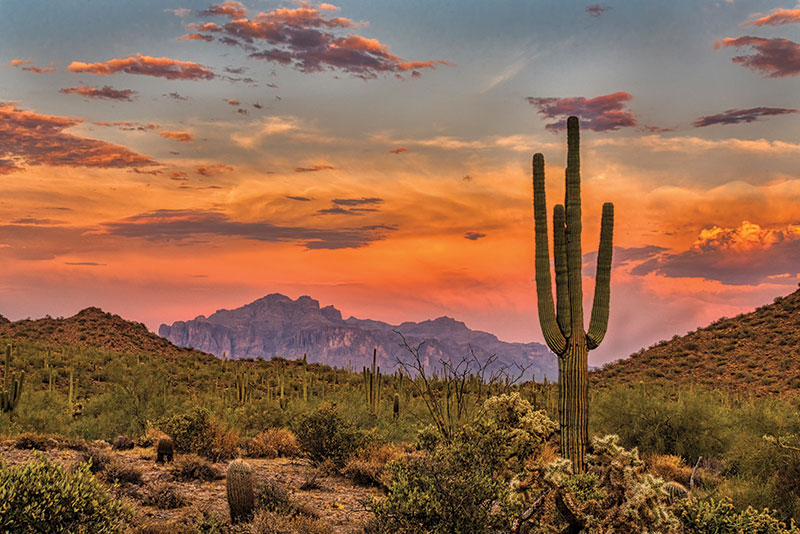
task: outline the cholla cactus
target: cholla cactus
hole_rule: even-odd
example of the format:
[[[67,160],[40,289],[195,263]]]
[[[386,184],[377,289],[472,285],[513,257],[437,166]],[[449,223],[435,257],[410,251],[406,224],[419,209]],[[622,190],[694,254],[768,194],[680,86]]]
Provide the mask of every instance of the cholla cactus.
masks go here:
[[[543,531],[570,532],[582,531],[588,534],[602,534],[610,532],[617,534],[637,534],[643,532],[654,534],[677,534],[680,530],[679,522],[670,506],[671,496],[662,479],[654,477],[646,471],[636,449],[626,450],[618,444],[618,436],[611,435],[593,439],[587,454],[587,471],[576,474],[569,460],[562,459],[533,471],[530,479],[520,485],[528,491],[527,499],[534,502],[519,519],[515,532],[528,533]]]
[[[244,460],[238,459],[230,463],[227,470],[226,488],[231,520],[232,523],[246,522],[252,519],[255,502],[252,473],[251,467]]]

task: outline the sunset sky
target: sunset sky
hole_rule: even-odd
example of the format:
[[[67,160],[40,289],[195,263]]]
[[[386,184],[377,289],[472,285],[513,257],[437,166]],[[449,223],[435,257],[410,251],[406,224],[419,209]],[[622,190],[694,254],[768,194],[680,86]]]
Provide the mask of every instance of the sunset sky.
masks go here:
[[[798,288],[800,259],[800,5],[790,2],[674,0],[626,2],[419,0],[397,2],[349,1],[321,4],[265,0],[243,2],[75,0],[1,0],[0,5],[0,314],[13,319],[68,315],[94,305],[157,329],[159,325],[239,306],[272,292],[311,296],[350,315],[396,323],[448,315],[508,341],[541,341],[533,280],[532,153],[545,154],[549,205],[563,199],[567,115],[580,116],[582,140],[584,295],[590,310],[602,202],[616,205],[610,324],[605,342],[589,356],[594,365],[625,356],[655,342],[772,301]]]

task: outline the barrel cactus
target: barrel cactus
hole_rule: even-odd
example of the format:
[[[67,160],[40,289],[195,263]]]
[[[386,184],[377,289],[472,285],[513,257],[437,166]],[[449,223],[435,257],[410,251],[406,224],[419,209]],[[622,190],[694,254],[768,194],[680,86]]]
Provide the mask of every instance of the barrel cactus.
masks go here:
[[[157,447],[157,463],[172,462],[174,455],[174,450],[173,441],[168,437],[164,437],[158,440]]]
[[[251,467],[244,460],[238,459],[230,463],[227,470],[226,490],[231,520],[234,524],[242,522],[246,522],[252,519],[255,501],[252,471]]]
[[[535,229],[535,266],[539,321],[547,345],[558,356],[559,384],[558,408],[562,456],[570,460],[576,473],[586,469],[586,451],[588,440],[588,351],[597,347],[604,338],[608,324],[614,207],[610,202],[603,205],[594,300],[588,332],[584,330],[583,298],[582,283],[580,167],[578,118],[573,116],[567,119],[568,149],[565,203],[555,205],[553,215],[554,237],[554,260],[557,302],[554,310],[551,282],[545,191],[544,157],[539,152],[533,156],[533,190]]]

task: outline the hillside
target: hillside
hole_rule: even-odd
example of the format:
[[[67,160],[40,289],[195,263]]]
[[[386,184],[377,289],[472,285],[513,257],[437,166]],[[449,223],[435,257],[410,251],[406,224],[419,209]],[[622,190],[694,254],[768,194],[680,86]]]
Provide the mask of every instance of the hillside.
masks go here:
[[[464,323],[448,317],[420,322],[407,322],[397,325],[351,317],[344,320],[340,311],[333,306],[321,307],[318,301],[306,296],[293,300],[281,294],[271,294],[234,310],[219,310],[208,317],[202,315],[188,321],[179,321],[171,325],[161,325],[158,333],[179,346],[191,347],[220,356],[226,355],[232,359],[281,357],[292,359],[307,357],[308,361],[337,367],[358,369],[371,363],[373,350],[377,348],[378,365],[385,371],[394,369],[398,359],[408,360],[410,355],[397,332],[401,332],[412,347],[424,342],[420,352],[426,366],[438,366],[441,359],[457,362],[474,352],[476,358],[483,363],[494,354],[496,360],[490,371],[505,367],[514,371],[519,366],[527,368],[525,378],[557,378],[557,363],[554,355],[543,345],[536,343],[507,343],[488,333],[469,329]]]
[[[693,384],[759,395],[786,395],[800,391],[800,289],[787,296],[776,298],[773,303],[732,318],[724,318],[681,337],[677,336],[635,353],[627,359],[609,364],[589,375],[593,385],[601,386],[625,383],[646,383]]]
[[[53,318],[49,317],[33,320],[29,319],[11,322],[0,315],[0,337],[18,341],[28,341],[56,346],[63,345],[79,346],[93,349],[125,353],[150,353],[168,356],[200,352],[174,345],[167,340],[152,333],[143,324],[126,320],[117,315],[112,314],[95,307],[83,309],[71,318]]]

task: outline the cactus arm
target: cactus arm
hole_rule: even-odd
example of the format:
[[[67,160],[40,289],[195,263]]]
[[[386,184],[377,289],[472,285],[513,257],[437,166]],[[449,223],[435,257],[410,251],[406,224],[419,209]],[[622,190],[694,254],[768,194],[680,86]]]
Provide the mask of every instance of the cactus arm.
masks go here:
[[[557,299],[557,321],[561,332],[566,339],[571,335],[570,310],[570,306],[567,263],[566,256],[566,245],[565,210],[563,205],[559,204],[554,207],[553,215],[554,239],[554,257],[555,275]]]
[[[566,238],[567,262],[570,303],[570,319],[572,326],[572,333],[583,333],[582,278],[581,230],[580,167],[579,144],[579,129],[577,117],[572,116],[567,119],[568,139],[568,159],[566,171],[566,207]]]
[[[556,319],[553,301],[550,273],[550,264],[547,225],[547,214],[545,194],[544,173],[544,159],[542,154],[538,153],[533,156],[533,179],[535,234],[535,274],[539,319],[545,340],[550,349],[558,355],[562,354],[566,347],[566,339],[559,329]]]
[[[604,203],[602,214],[600,244],[598,249],[596,283],[591,319],[587,334],[589,349],[594,349],[602,342],[607,329],[609,312],[610,290],[610,281],[613,245],[614,207],[612,203]]]

